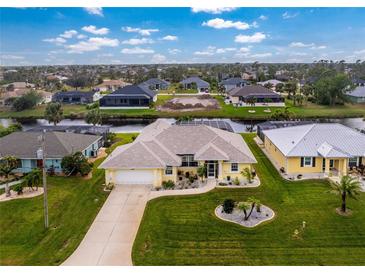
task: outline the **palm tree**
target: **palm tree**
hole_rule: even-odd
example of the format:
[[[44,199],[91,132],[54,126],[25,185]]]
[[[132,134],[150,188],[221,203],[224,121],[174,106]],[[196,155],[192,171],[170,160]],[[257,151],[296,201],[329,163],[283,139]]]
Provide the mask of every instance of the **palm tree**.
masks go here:
[[[357,199],[357,197],[360,193],[361,189],[360,182],[358,181],[354,178],[347,175],[342,177],[340,183],[335,182],[331,182],[332,192],[340,196],[341,196],[342,202],[341,207],[341,211],[345,213],[346,211],[346,202],[347,196],[354,199]]]
[[[6,196],[9,197],[10,195],[10,189],[8,184],[8,180],[9,176],[13,171],[15,169],[18,167],[18,160],[16,157],[10,156],[4,156],[0,161],[0,175],[5,177],[6,183],[5,188]]]
[[[249,168],[245,168],[242,172],[241,170],[241,175],[243,176],[247,179],[248,183],[252,183],[253,177],[251,172]]]
[[[37,191],[38,189],[38,187],[42,181],[42,171],[39,169],[34,169],[26,175],[23,180],[24,183],[33,190],[34,185],[35,186]]]
[[[102,117],[100,112],[99,109],[92,109],[86,114],[85,121],[94,125],[95,126],[96,124],[100,124],[102,120]]]
[[[55,126],[63,119],[63,112],[62,105],[59,103],[52,103],[48,105],[47,106],[45,112],[45,118],[49,123],[53,122]]]
[[[197,169],[197,173],[199,177],[200,177],[202,182],[203,182],[203,180],[206,175],[206,173],[207,169],[205,165],[200,165]]]

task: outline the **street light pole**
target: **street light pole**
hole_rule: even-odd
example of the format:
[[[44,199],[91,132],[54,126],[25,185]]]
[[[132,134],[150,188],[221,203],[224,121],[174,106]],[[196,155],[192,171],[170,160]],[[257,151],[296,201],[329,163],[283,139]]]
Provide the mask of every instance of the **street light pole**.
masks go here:
[[[42,160],[43,181],[44,199],[44,222],[45,228],[48,228],[49,224],[48,215],[48,205],[47,188],[47,184],[46,180],[47,176],[46,169],[46,161],[45,142],[45,130],[43,130],[41,137],[40,135],[41,143],[41,147],[38,152],[37,158]]]

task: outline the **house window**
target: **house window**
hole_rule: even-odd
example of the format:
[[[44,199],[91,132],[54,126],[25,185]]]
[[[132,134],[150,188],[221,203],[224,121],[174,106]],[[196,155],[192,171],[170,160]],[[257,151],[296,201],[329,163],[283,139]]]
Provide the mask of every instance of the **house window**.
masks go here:
[[[329,163],[329,167],[332,168],[334,168],[334,160],[332,159],[330,159]]]
[[[231,172],[238,172],[238,163],[231,163]]]
[[[183,155],[182,158],[182,166],[185,167],[194,167],[198,166],[198,162],[194,161],[194,156],[192,155]]]
[[[349,165],[348,163],[349,167],[356,167],[358,164],[358,158],[356,157],[351,157],[353,158],[349,158]]]
[[[304,165],[305,167],[312,166],[312,157],[304,157]]]
[[[172,175],[173,174],[173,170],[172,166],[166,166],[165,173],[165,175]]]

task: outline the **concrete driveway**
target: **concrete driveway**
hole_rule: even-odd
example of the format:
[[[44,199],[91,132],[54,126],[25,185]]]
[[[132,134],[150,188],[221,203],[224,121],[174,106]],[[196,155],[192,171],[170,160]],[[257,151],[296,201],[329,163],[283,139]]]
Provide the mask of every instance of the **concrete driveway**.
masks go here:
[[[75,251],[62,265],[83,265],[132,265],[131,252],[132,246],[139,227],[140,222],[150,193],[150,186],[140,185],[118,185],[111,193],[79,246]]]

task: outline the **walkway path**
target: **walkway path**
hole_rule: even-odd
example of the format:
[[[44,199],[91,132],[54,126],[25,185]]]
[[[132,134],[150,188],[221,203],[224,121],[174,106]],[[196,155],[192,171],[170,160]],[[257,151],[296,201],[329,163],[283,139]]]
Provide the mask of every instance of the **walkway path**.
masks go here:
[[[216,183],[214,180],[208,182],[206,186],[198,189],[175,190],[157,191],[151,191],[150,186],[142,185],[119,185],[112,191],[79,246],[75,251],[62,265],[74,265],[132,265],[132,260],[131,255],[133,243],[137,233],[147,201],[161,196],[182,195],[198,194],[207,192],[215,188]]]

